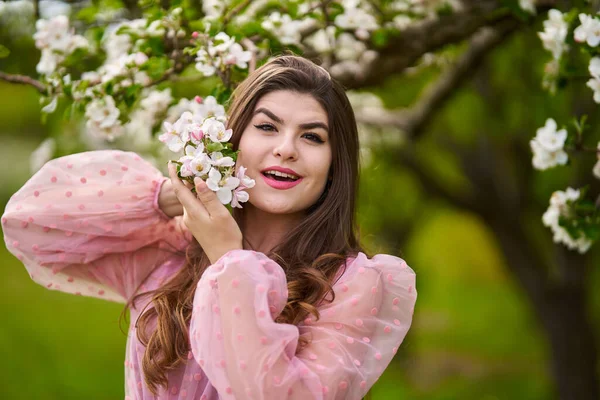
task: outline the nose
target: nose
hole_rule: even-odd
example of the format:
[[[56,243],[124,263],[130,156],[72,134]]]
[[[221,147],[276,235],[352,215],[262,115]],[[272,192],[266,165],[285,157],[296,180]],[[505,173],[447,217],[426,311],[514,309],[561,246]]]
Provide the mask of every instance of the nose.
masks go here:
[[[280,135],[280,139],[276,144],[273,149],[273,155],[276,157],[280,157],[285,160],[296,160],[298,157],[298,152],[296,146],[295,139],[293,134]]]

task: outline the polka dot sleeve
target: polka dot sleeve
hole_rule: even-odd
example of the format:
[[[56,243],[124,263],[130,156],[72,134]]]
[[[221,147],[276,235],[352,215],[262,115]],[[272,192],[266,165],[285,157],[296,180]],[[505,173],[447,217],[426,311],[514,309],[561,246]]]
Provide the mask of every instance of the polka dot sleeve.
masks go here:
[[[131,296],[149,272],[177,250],[183,249],[191,238],[183,228],[181,217],[170,219],[158,208],[157,200],[160,187],[166,179],[159,170],[134,153],[115,150],[100,150],[70,155],[49,161],[12,196],[7,205],[1,222],[7,249],[23,262],[34,281],[51,289],[123,302]]]
[[[321,314],[318,321],[311,316],[298,325],[274,323],[274,319],[282,310],[287,300],[286,278],[282,268],[263,254],[247,250],[235,250],[228,253],[206,270],[197,287],[190,330],[190,338],[193,354],[222,398],[285,399],[361,399],[381,375],[393,358],[411,326],[414,307],[417,298],[415,273],[402,259],[387,255],[378,255],[369,260],[363,253],[348,262],[346,270],[334,285],[335,298],[333,302],[325,302],[318,308]],[[297,351],[300,334],[312,341],[303,350]]]

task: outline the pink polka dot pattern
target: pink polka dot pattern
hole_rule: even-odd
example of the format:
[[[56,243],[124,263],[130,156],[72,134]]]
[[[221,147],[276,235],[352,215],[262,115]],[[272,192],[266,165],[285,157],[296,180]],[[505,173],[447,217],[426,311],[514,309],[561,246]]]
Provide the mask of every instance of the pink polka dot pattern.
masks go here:
[[[350,393],[364,394],[381,374],[397,351],[410,327],[417,294],[414,272],[399,258],[382,254],[369,259],[363,252],[351,258],[333,282],[335,300],[318,304],[319,318],[306,314],[297,327],[274,321],[285,305],[288,297],[287,279],[282,267],[262,253],[246,250],[232,250],[205,271],[196,288],[189,336],[191,351],[187,353],[187,361],[168,373],[169,385],[157,396],[161,400],[176,398],[198,398],[206,400],[243,397],[257,399],[274,387],[283,398],[293,395],[304,398],[347,398]],[[171,250],[184,250],[193,238],[180,217],[169,218],[158,208],[158,191],[166,179],[161,172],[135,154],[114,150],[102,150],[63,157],[46,163],[10,200],[2,217],[2,226],[8,249],[25,265],[31,278],[48,289],[125,302],[142,283],[144,291],[157,289],[179,270],[185,260]],[[151,398],[149,390],[140,380],[144,346],[140,345],[133,325],[128,337],[125,394],[131,398]],[[312,339],[309,345],[296,353],[299,336],[305,334]]]
[[[287,297],[287,281],[282,269],[263,254],[247,250],[235,250],[224,255],[218,263],[208,268],[196,289],[195,304],[191,325],[200,330],[206,326],[227,326],[235,332],[244,332],[233,335],[238,340],[190,340],[195,352],[211,359],[233,359],[252,360],[252,367],[244,360],[231,367],[206,367],[206,375],[220,392],[226,394],[228,386],[237,394],[252,386],[252,397],[267,391],[264,381],[283,388],[285,393],[305,392],[310,387],[319,387],[321,394],[311,393],[312,397],[345,398],[345,392],[360,390],[362,396],[392,360],[394,350],[401,343],[412,320],[411,311],[417,297],[408,291],[409,285],[414,288],[415,274],[401,259],[385,255],[377,255],[370,261],[362,252],[349,266],[334,286],[335,301],[319,305],[320,319],[306,315],[299,326],[303,330],[287,329],[288,325],[274,323],[274,310],[279,312]],[[297,342],[301,332],[310,332],[312,342],[296,354],[288,350],[290,344]],[[201,306],[200,302],[225,306],[234,312],[216,314]],[[219,286],[209,284],[218,275]],[[314,380],[314,385],[305,384]]]

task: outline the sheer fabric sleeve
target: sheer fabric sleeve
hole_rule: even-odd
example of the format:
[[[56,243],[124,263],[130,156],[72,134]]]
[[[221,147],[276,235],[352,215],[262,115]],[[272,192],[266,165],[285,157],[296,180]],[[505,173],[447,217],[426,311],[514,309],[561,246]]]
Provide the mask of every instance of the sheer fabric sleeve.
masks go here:
[[[23,263],[34,281],[51,289],[122,302],[126,301],[152,269],[189,243],[191,236],[185,229],[180,217],[170,218],[159,209],[157,202],[160,188],[166,179],[159,170],[134,153],[115,150],[103,150],[74,154],[49,161],[11,197],[1,218],[6,248]]]
[[[236,250],[228,253],[206,270],[197,287],[190,330],[190,338],[193,354],[213,385],[224,398],[264,399],[282,398],[301,399],[361,399],[381,375],[392,359],[410,328],[417,295],[415,284],[416,274],[401,258],[385,255],[378,255],[369,260],[363,253],[349,263],[347,270],[334,286],[335,300],[320,307],[321,317],[318,321],[309,316],[300,326],[275,323],[274,319],[282,310],[287,300],[287,287],[285,274],[281,267],[261,253],[245,250]],[[298,339],[301,334],[310,339],[310,344],[301,351],[297,352]]]

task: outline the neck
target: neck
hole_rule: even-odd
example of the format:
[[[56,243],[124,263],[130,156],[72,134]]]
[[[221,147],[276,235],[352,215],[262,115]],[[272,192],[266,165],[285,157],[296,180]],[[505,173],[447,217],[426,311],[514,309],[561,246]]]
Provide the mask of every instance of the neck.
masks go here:
[[[283,241],[286,236],[303,218],[303,214],[274,214],[266,212],[255,207],[248,203],[244,204],[243,224],[242,232],[244,239],[244,249],[258,251],[266,254]]]

